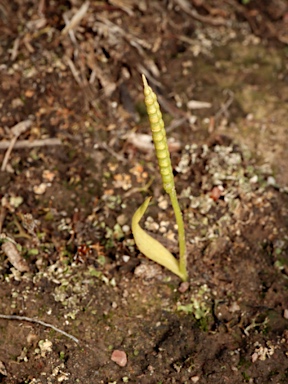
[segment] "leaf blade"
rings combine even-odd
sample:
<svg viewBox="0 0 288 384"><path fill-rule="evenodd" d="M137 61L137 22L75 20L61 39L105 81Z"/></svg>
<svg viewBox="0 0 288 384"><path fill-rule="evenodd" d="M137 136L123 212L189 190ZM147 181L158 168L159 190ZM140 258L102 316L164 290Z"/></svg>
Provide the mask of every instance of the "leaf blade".
<svg viewBox="0 0 288 384"><path fill-rule="evenodd" d="M139 223L141 219L145 213L148 207L151 197L148 197L144 202L137 210L134 214L132 220L132 231L134 238L136 244L139 250L147 257L153 261L165 267L178 276L183 280L185 275L180 271L178 262L172 254L159 242L155 239L149 235L140 227Z"/></svg>

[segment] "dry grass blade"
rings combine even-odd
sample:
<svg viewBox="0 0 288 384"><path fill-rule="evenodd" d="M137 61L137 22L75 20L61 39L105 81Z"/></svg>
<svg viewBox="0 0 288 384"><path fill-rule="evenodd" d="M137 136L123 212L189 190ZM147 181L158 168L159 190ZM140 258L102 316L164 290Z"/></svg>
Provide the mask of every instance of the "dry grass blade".
<svg viewBox="0 0 288 384"><path fill-rule="evenodd" d="M95 75L101 84L105 97L110 97L117 87L117 83L109 80L108 76L105 75L102 69L98 66L97 67L96 62L93 66L93 71Z"/></svg>
<svg viewBox="0 0 288 384"><path fill-rule="evenodd" d="M155 77L151 75L151 74L142 64L138 63L136 64L137 70L138 70L140 74L144 74L145 76L149 81L151 83L155 86L160 87L158 88L163 89L163 85L159 81L155 79Z"/></svg>
<svg viewBox="0 0 288 384"><path fill-rule="evenodd" d="M230 91L232 90L226 89L228 90L224 90L223 94L226 95L228 95L227 101L223 103L222 103L221 107L217 113L215 115L215 119L217 119L222 115L224 115L226 118L228 115L228 111L234 100L234 92Z"/></svg>
<svg viewBox="0 0 288 384"><path fill-rule="evenodd" d="M132 11L133 2L132 2L125 0L110 0L109 3L111 3L113 5L118 7L128 14L129 16L133 16L134 14L133 9Z"/></svg>
<svg viewBox="0 0 288 384"><path fill-rule="evenodd" d="M17 37L14 41L12 50L11 51L11 59L13 62L16 58L18 54L20 42L20 37Z"/></svg>
<svg viewBox="0 0 288 384"><path fill-rule="evenodd" d="M82 85L83 83L79 75L79 73L74 64L72 60L67 56L65 56L65 59L71 71L74 78L79 85Z"/></svg>
<svg viewBox="0 0 288 384"><path fill-rule="evenodd" d="M106 18L99 15L97 15L97 19L103 24L107 26L109 28L109 32L113 33L117 33L125 39L129 44L137 49L140 54L144 53L142 48L143 48L151 50L151 45L146 41L135 36L131 34L126 30L117 25Z"/></svg>
<svg viewBox="0 0 288 384"><path fill-rule="evenodd" d="M71 30L75 28L80 22L83 18L87 12L89 8L90 2L88 1L83 4L72 18L69 24L65 26L61 33L64 35L65 35Z"/></svg>
<svg viewBox="0 0 288 384"><path fill-rule="evenodd" d="M77 40L75 36L74 32L71 28L68 32L69 34L69 36L72 42L76 47L77 45ZM68 17L64 12L63 17L64 21L66 26L69 25L69 21Z"/></svg>

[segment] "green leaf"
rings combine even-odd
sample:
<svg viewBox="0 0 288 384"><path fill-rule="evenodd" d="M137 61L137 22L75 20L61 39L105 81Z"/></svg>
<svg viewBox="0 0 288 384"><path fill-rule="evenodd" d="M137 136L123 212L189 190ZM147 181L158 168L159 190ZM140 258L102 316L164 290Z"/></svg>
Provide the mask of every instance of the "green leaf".
<svg viewBox="0 0 288 384"><path fill-rule="evenodd" d="M147 257L153 261L165 267L184 280L186 276L180 271L178 262L172 254L160 243L148 234L140 227L139 222L145 213L148 207L151 197L148 197L144 202L137 210L134 214L132 220L132 230L134 237L135 242L139 250Z"/></svg>

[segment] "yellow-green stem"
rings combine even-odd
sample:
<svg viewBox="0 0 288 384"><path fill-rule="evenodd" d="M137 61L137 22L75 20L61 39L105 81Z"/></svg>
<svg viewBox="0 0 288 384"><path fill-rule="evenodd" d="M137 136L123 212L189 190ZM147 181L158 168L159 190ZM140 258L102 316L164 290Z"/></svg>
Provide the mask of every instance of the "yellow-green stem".
<svg viewBox="0 0 288 384"><path fill-rule="evenodd" d="M185 232L184 225L183 217L180 208L176 193L175 188L173 188L169 195L171 201L175 216L178 229L179 254L179 268L184 277L183 280L186 281L188 277L187 271L186 252Z"/></svg>
<svg viewBox="0 0 288 384"><path fill-rule="evenodd" d="M179 246L179 260L178 264L181 277L184 281L188 279L186 264L186 252L185 235L184 224L182 215L176 194L173 173L166 135L166 133L161 111L158 103L156 95L148 84L144 75L142 75L144 90L145 102L150 123L154 145L162 179L164 190L169 194L174 212L178 228Z"/></svg>

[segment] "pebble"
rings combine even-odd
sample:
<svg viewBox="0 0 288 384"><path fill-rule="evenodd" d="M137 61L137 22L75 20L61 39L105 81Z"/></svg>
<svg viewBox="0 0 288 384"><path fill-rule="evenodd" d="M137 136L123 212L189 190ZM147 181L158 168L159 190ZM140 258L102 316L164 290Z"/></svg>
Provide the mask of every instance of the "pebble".
<svg viewBox="0 0 288 384"><path fill-rule="evenodd" d="M267 184L273 186L277 185L276 184L276 181L274 177L270 176L267 178Z"/></svg>
<svg viewBox="0 0 288 384"><path fill-rule="evenodd" d="M125 367L127 363L127 356L125 352L120 350L114 350L111 356L111 360L121 367Z"/></svg>
<svg viewBox="0 0 288 384"><path fill-rule="evenodd" d="M189 288L189 282L182 282L179 287L178 290L180 293L185 293Z"/></svg>
<svg viewBox="0 0 288 384"><path fill-rule="evenodd" d="M42 183L39 185L35 185L33 188L34 193L38 195L41 195L45 193L47 188L47 184L46 183Z"/></svg>

